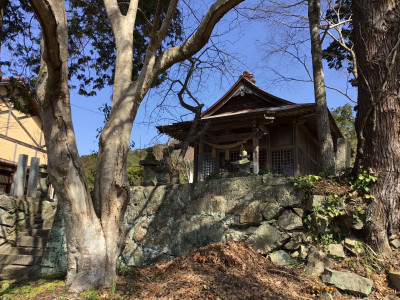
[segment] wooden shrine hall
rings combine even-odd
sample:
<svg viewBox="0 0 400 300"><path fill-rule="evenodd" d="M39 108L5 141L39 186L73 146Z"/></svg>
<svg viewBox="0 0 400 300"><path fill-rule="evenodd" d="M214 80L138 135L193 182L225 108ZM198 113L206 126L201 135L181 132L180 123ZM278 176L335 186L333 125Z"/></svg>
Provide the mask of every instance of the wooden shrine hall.
<svg viewBox="0 0 400 300"><path fill-rule="evenodd" d="M253 164L253 171L256 175L262 167L267 167L278 173L290 176L296 176L302 174L316 174L320 172L319 163L319 145L317 139L316 107L315 103L297 104L274 96L257 87L252 74L245 71L227 93L201 115L200 126L204 126L209 121L210 125L200 142L195 146L194 159L194 181L203 181L211 173L233 172L238 171L231 163L240 159L239 155L243 149L247 151ZM185 140L192 121L186 121L157 127L158 131L181 141ZM331 134L334 142L335 153L337 150L337 139L343 137L333 118L329 112Z"/></svg>

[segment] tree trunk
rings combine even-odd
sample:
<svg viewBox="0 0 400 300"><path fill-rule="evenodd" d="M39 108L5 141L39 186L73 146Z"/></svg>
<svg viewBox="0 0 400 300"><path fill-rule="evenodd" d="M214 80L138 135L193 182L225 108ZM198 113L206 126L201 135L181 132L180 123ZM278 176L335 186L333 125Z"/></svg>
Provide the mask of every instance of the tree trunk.
<svg viewBox="0 0 400 300"><path fill-rule="evenodd" d="M335 167L334 154L334 150L331 132L326 96L324 74L322 60L322 54L320 34L320 0L308 0L308 10L311 44L312 64L313 66L314 88L316 107L318 140L320 147L320 153L321 155L320 159L323 172L332 173Z"/></svg>
<svg viewBox="0 0 400 300"><path fill-rule="evenodd" d="M8 0L0 0L0 56L1 58L1 54L3 39L4 39L3 28L4 8L5 10L6 2ZM2 74L1 65L0 68L0 82L2 79Z"/></svg>
<svg viewBox="0 0 400 300"><path fill-rule="evenodd" d="M68 270L66 283L72 291L81 291L85 289L98 287L103 285L107 250L102 227L95 213L77 148L72 123L68 82L68 43L67 26L64 2L56 0L48 0L48 3L44 1L33 1L32 6L37 14L43 29L42 54L41 67L38 80L37 93L39 99L44 133L47 149L49 174L51 182L55 188L61 209L64 217L68 252Z"/></svg>
<svg viewBox="0 0 400 300"><path fill-rule="evenodd" d="M123 248L125 239L122 220L129 200L129 185L126 172L126 161L133 122L140 104L156 78L174 64L184 60L197 52L206 44L215 25L228 11L243 0L217 0L205 15L196 32L181 45L170 48L157 57L157 52L166 34L176 8L178 0L171 0L166 16L160 26L161 11L157 12L154 20L153 29L141 72L137 80L132 82L133 46L133 35L136 13L138 9L138 0L131 0L127 14L122 16L116 0L103 0L114 33L117 53L112 106L110 117L100 136L97 172L96 174L94 200L91 198L76 144L71 115L70 98L68 83L68 30L64 1L56 0L31 0L30 2L41 24L43 34L41 67L37 87L37 94L39 99L44 133L48 154L49 176L55 188L64 217L68 251L68 266L67 283L70 291L76 292L103 287L110 287L115 279L117 260Z"/></svg>
<svg viewBox="0 0 400 300"><path fill-rule="evenodd" d="M400 55L400 4L398 0L383 0L379 1L365 0L353 0L355 48L358 61L359 78L358 83L358 110L356 118L356 128L358 139L356 166L357 170L361 166L377 175L378 179L372 190L374 198L367 208L366 236L373 247L381 254L385 256L391 252L387 236L399 232L400 218Z"/></svg>

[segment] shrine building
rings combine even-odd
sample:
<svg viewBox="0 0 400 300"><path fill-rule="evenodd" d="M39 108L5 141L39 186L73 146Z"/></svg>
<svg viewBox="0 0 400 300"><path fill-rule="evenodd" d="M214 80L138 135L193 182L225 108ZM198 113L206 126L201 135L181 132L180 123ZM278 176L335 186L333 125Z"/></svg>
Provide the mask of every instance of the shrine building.
<svg viewBox="0 0 400 300"><path fill-rule="evenodd" d="M243 149L247 151L253 164L252 171L257 175L260 169L267 167L275 172L289 176L296 176L302 174L317 174L321 171L319 160L320 149L317 136L316 103L299 104L279 98L268 93L255 85L255 81L252 74L245 71L224 96L203 112L199 123L202 128L208 122L209 128L194 148L194 181L204 181L210 173L234 172L238 170L231 163L240 159L239 155ZM160 133L164 133L177 140L181 141L185 139L191 125L192 121L186 121L157 127ZM338 149L338 143L348 145L330 113L329 114L331 135L333 139L335 154Z"/></svg>

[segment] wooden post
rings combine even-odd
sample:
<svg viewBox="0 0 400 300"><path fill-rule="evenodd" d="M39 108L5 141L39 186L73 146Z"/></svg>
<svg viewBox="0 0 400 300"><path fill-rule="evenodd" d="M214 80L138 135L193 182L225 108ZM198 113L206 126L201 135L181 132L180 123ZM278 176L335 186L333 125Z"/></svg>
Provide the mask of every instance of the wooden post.
<svg viewBox="0 0 400 300"><path fill-rule="evenodd" d="M198 176L198 171L199 169L198 164L198 160L199 150L198 152L199 145L196 145L194 148L194 167L193 174L194 176L193 180L194 182L198 182L199 181Z"/></svg>
<svg viewBox="0 0 400 300"><path fill-rule="evenodd" d="M198 181L204 181L203 176L203 171L204 165L203 167L204 150L204 146L203 142L201 142L199 143L198 164Z"/></svg>
<svg viewBox="0 0 400 300"><path fill-rule="evenodd" d="M271 141L270 132L269 129L266 135L266 144L267 160L267 164L271 170L272 168L272 158L271 145Z"/></svg>
<svg viewBox="0 0 400 300"><path fill-rule="evenodd" d="M256 128L253 128L253 172L256 176L258 174L259 170L259 140L256 133Z"/></svg>

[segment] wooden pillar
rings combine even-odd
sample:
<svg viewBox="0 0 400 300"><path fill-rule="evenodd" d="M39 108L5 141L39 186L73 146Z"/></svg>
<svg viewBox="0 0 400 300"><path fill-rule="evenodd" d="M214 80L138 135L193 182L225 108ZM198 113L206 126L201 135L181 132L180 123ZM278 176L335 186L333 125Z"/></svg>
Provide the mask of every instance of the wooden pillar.
<svg viewBox="0 0 400 300"><path fill-rule="evenodd" d="M257 135L256 128L253 128L253 172L256 176L258 174L259 170L259 139Z"/></svg>
<svg viewBox="0 0 400 300"><path fill-rule="evenodd" d="M295 119L293 123L293 132L294 152L294 176L299 176L300 174L300 169L299 150L299 129L302 124L304 124L304 119Z"/></svg>
<svg viewBox="0 0 400 300"><path fill-rule="evenodd" d="M297 123L295 118L292 122L292 128L293 154L294 157L293 173L294 176L297 176L299 172L298 171L298 155L297 142L298 144L297 137Z"/></svg>
<svg viewBox="0 0 400 300"><path fill-rule="evenodd" d="M269 129L266 135L266 146L267 160L267 164L271 170L272 168L272 158L271 143L271 139L270 132Z"/></svg>
<svg viewBox="0 0 400 300"><path fill-rule="evenodd" d="M199 146L198 157L198 178L197 176L198 181L203 181L203 171L204 165L203 167L204 151L204 144L201 142L200 141L198 148Z"/></svg>
<svg viewBox="0 0 400 300"><path fill-rule="evenodd" d="M198 160L199 150L198 152L199 145L196 145L194 148L194 163L193 176L194 176L193 180L194 182L198 182L198 169L199 171L198 164Z"/></svg>
<svg viewBox="0 0 400 300"><path fill-rule="evenodd" d="M215 149L215 173L219 173L221 170L221 156L218 151L218 149Z"/></svg>

